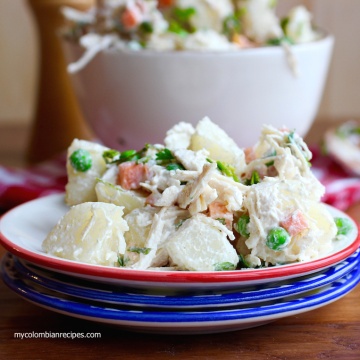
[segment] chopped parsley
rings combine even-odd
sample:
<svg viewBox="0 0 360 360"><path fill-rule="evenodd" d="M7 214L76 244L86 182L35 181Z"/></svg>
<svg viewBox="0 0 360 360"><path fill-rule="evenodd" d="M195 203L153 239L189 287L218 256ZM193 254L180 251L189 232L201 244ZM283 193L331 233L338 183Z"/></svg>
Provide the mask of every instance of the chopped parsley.
<svg viewBox="0 0 360 360"><path fill-rule="evenodd" d="M184 166L182 164L178 163L172 163L168 165L167 164L166 169L170 171L173 170L185 170Z"/></svg>
<svg viewBox="0 0 360 360"><path fill-rule="evenodd" d="M125 267L129 261L129 258L125 257L125 255L123 254L118 254L118 265L121 267Z"/></svg>
<svg viewBox="0 0 360 360"><path fill-rule="evenodd" d="M142 247L138 247L132 246L134 247L130 247L127 249L129 252L133 252L135 253L147 255L151 250L151 248Z"/></svg>
<svg viewBox="0 0 360 360"><path fill-rule="evenodd" d="M156 154L156 160L159 161L167 161L174 160L175 158L171 152L168 148L165 148L161 150Z"/></svg>
<svg viewBox="0 0 360 360"><path fill-rule="evenodd" d="M175 223L175 228L176 230L179 229L188 218L180 220L176 225Z"/></svg>
<svg viewBox="0 0 360 360"><path fill-rule="evenodd" d="M196 14L196 9L192 7L184 8L175 7L174 10L174 15L177 20L183 22L188 22L192 16Z"/></svg>
<svg viewBox="0 0 360 360"><path fill-rule="evenodd" d="M310 159L306 156L305 151L303 148L296 139L295 136L295 132L293 131L287 135L287 142L286 142L288 146L291 145L295 145L300 151L303 155L305 159L308 163L309 167L311 167Z"/></svg>
<svg viewBox="0 0 360 360"><path fill-rule="evenodd" d="M277 154L275 150L272 151L264 157L266 158L271 157L275 157ZM264 164L268 167L275 165L274 164L274 160L272 160L266 163Z"/></svg>
<svg viewBox="0 0 360 360"><path fill-rule="evenodd" d="M236 265L232 264L234 263L226 262L221 262L223 263L218 263L214 264L214 270L217 271L229 271L234 270L236 269Z"/></svg>
<svg viewBox="0 0 360 360"><path fill-rule="evenodd" d="M237 13L235 13L233 14L228 16L224 19L223 24L223 33L229 36L233 36L235 34L240 34L242 28L240 18Z"/></svg>
<svg viewBox="0 0 360 360"><path fill-rule="evenodd" d="M274 46L279 46L283 44L287 44L292 45L294 44L294 42L290 37L284 36L282 37L269 39L267 42L267 45Z"/></svg>
<svg viewBox="0 0 360 360"><path fill-rule="evenodd" d="M190 22L191 17L196 14L196 9L192 7L183 8L175 7L173 10L173 19L170 20L169 24L168 31L176 34L180 36L186 36L190 33L195 33L196 29Z"/></svg>
<svg viewBox="0 0 360 360"><path fill-rule="evenodd" d="M159 165L165 166L166 169L170 171L173 170L185 170L184 166L180 163L176 161L176 158L175 158L170 150L166 148L165 148L161 150L156 154L156 160Z"/></svg>
<svg viewBox="0 0 360 360"><path fill-rule="evenodd" d="M335 217L334 219L337 229L337 234L335 235L346 235L353 229L353 225L351 221L347 218L343 217Z"/></svg>
<svg viewBox="0 0 360 360"><path fill-rule="evenodd" d="M245 256L241 254L239 254L239 264L240 268L251 268L251 267L248 261L246 261Z"/></svg>
<svg viewBox="0 0 360 360"><path fill-rule="evenodd" d="M145 21L140 24L140 30L144 33L149 34L153 33L154 29L153 30L153 25L149 22L147 21Z"/></svg>

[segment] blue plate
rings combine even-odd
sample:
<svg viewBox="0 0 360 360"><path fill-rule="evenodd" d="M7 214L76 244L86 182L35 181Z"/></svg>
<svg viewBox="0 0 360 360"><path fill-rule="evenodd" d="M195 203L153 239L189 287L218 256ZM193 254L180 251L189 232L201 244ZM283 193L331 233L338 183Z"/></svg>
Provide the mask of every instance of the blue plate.
<svg viewBox="0 0 360 360"><path fill-rule="evenodd" d="M76 278L45 270L24 262L10 254L5 257L5 261L12 263L21 277L56 292L83 299L127 306L181 309L193 308L224 307L238 306L279 299L300 294L307 291L311 291L334 282L348 273L356 266L360 258L359 251L340 263L320 272L291 280L284 281L244 288L238 291L228 291L216 292L212 291L193 293L185 293L177 294L173 292L167 293L162 292L146 294L139 290L100 284L89 281L82 281Z"/></svg>
<svg viewBox="0 0 360 360"><path fill-rule="evenodd" d="M304 293L300 296L287 297L270 303L258 304L254 306L237 307L229 309L194 311L158 311L146 308L136 310L112 304L97 303L87 300L79 300L44 288L23 279L14 266L12 262L5 258L2 263L2 277L7 286L26 300L50 310L78 318L109 324L116 325L128 330L157 333L173 333L178 334L203 333L212 333L244 329L264 324L282 318L306 312L323 306L337 300L351 291L360 282L360 267L356 266L352 271L341 278L324 287Z"/></svg>

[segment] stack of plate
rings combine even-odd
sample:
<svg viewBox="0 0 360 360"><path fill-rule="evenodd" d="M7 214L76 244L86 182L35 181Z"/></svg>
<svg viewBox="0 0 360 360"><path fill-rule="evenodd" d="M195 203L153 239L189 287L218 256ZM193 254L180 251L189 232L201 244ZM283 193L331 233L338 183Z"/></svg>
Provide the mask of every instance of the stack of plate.
<svg viewBox="0 0 360 360"><path fill-rule="evenodd" d="M120 326L129 330L159 333L210 333L243 329L267 323L284 317L306 312L333 302L350 292L360 281L360 240L355 222L353 231L344 239L334 242L335 248L331 254L313 261L266 268L235 271L207 272L146 271L107 267L85 264L58 258L46 254L40 249L43 239L67 209L63 201L63 195L52 195L19 206L3 216L0 223L0 242L9 251L4 257L1 264L2 278L8 287L27 300L42 307L71 316ZM347 217L344 213L329 207L334 216Z"/></svg>

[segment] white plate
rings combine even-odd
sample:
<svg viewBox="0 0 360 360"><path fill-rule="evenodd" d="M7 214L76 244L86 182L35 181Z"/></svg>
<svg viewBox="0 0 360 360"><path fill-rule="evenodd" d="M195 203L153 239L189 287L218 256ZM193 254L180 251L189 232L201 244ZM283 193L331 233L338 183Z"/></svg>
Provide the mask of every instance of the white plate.
<svg viewBox="0 0 360 360"><path fill-rule="evenodd" d="M148 288L197 289L225 289L284 280L312 273L331 266L345 259L356 251L360 243L357 226L353 220L353 229L344 241L334 241L334 251L328 255L313 261L271 267L267 268L230 271L206 272L133 270L129 269L86 264L60 258L46 254L41 247L42 242L53 227L68 210L64 202L64 194L58 194L34 200L19 206L11 210L0 219L0 242L8 251L21 258L43 267L74 276L124 286ZM344 213L328 205L329 210L333 216L337 216L350 218Z"/></svg>
<svg viewBox="0 0 360 360"><path fill-rule="evenodd" d="M316 309L337 300L348 293L360 282L360 267L358 266L348 274L329 285L302 295L264 303L259 305L243 307L237 307L229 309L197 311L158 311L145 308L136 310L125 307L108 304L89 302L85 300L81 301L61 294L52 292L46 289L23 280L9 261L3 261L1 266L3 280L8 287L25 299L37 305L59 313L96 322L116 325L128 330L146 332L171 334L212 333L239 330L261 325L281 318L295 315Z"/></svg>

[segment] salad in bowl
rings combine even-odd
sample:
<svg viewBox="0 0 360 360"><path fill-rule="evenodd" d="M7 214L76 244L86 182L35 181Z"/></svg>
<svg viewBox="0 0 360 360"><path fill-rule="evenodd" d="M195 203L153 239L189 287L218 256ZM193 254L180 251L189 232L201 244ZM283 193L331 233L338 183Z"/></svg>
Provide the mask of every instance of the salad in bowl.
<svg viewBox="0 0 360 360"><path fill-rule="evenodd" d="M281 45L289 51L289 45L312 42L321 38L324 34L315 27L312 21L312 14L303 6L294 7L284 18L280 18L275 14L277 0L103 0L97 2L97 6L93 7L86 12L82 12L65 6L62 10L67 22L66 29L64 34L67 39L77 42L87 50L81 59L69 66L69 72L76 72L83 68L98 52L108 48L119 49L165 51L235 51L248 48L277 45Z"/></svg>

